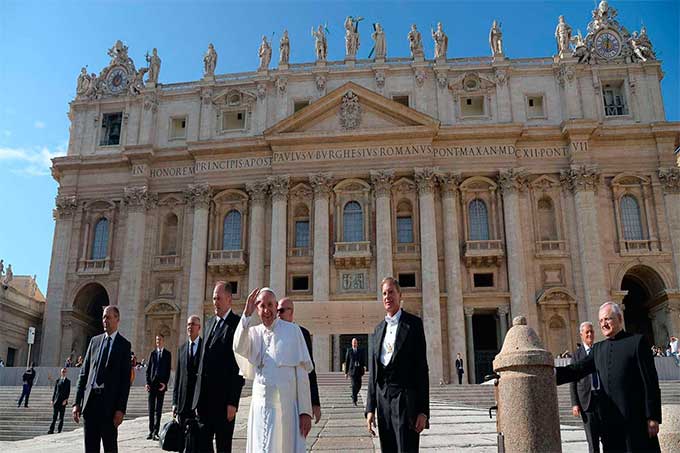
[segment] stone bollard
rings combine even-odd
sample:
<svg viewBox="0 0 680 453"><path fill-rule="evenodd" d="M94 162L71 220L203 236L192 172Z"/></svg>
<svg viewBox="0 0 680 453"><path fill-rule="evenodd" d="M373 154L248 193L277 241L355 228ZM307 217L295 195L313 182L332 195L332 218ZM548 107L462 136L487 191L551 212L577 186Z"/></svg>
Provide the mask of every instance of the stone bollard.
<svg viewBox="0 0 680 453"><path fill-rule="evenodd" d="M662 421L658 435L661 451L665 453L678 452L680 451L680 405L664 404L666 405L662 405Z"/></svg>
<svg viewBox="0 0 680 453"><path fill-rule="evenodd" d="M561 452L561 444L556 382L554 374L554 360L552 355L544 349L542 343L534 330L526 325L526 319L520 316L513 319L513 327L508 331L500 353L493 360L493 370L500 375L498 386L498 427L503 436L499 436L499 442L504 439L504 451L508 453L530 453Z"/></svg>

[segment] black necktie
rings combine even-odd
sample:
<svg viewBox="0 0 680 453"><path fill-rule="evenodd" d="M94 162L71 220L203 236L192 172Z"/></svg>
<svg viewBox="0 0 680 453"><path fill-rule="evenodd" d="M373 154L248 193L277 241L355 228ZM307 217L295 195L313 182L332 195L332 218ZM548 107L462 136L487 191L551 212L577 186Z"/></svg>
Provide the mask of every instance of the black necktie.
<svg viewBox="0 0 680 453"><path fill-rule="evenodd" d="M194 349L195 344L192 340L190 343L189 354L190 361L193 360L195 352Z"/></svg>
<svg viewBox="0 0 680 453"><path fill-rule="evenodd" d="M97 366L96 383L99 386L103 385L104 381L104 377L106 365L110 347L111 338L110 336L106 338L106 343L102 352L99 362Z"/></svg>
<svg viewBox="0 0 680 453"><path fill-rule="evenodd" d="M210 345L215 335L221 327L223 320L221 317L216 324L210 335L209 344Z"/></svg>

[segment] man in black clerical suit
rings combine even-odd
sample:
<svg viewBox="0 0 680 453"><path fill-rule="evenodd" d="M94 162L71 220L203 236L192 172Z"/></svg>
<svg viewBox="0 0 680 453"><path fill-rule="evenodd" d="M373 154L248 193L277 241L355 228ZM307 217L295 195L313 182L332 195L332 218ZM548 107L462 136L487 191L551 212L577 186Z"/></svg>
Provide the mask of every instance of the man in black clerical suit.
<svg viewBox="0 0 680 453"><path fill-rule="evenodd" d="M194 428L195 412L193 408L193 398L196 385L201 354L202 341L199 335L201 327L201 319L196 315L191 315L187 320L187 332L188 340L179 346L174 381L172 406L173 416L177 417L185 436L184 453L192 453L198 451L197 438L198 434Z"/></svg>
<svg viewBox="0 0 680 453"><path fill-rule="evenodd" d="M599 315L599 322L601 330L606 339L594 344L590 353L583 359L565 367L558 367L556 371L557 385L572 382L590 375L597 373L600 388L597 409L601 423L601 439L604 452L659 452L660 448L657 435L661 421L661 406L659 382L650 346L643 336L623 331L623 314L620 307L611 301L600 306Z"/></svg>
<svg viewBox="0 0 680 453"><path fill-rule="evenodd" d="M315 368L308 375L309 379L313 416L314 414L315 424L317 424L321 417L321 411L317 377ZM278 302L277 309L278 318L288 322L294 323L294 304L291 298L285 297ZM297 324L302 332L313 366L316 368L314 361L312 347L312 340L310 332L302 326Z"/></svg>
<svg viewBox="0 0 680 453"><path fill-rule="evenodd" d="M164 336L158 333L155 338L156 348L151 352L146 370L146 383L145 388L148 394L149 433L146 439L151 439L158 440L158 435L164 398L170 377L171 363L171 352L164 348Z"/></svg>
<svg viewBox="0 0 680 453"><path fill-rule="evenodd" d="M369 341L369 373L367 402L365 412L368 430L371 435L375 435L376 414L382 452L417 452L419 448L419 434L428 426L429 410L429 372L427 362L426 340L421 319L401 309L401 291L398 283L393 277L387 277L381 282L382 300L386 313L385 320L378 323Z"/></svg>
<svg viewBox="0 0 680 453"><path fill-rule="evenodd" d="M572 412L575 417L580 416L583 422L589 447L589 452L594 453L599 453L600 449L600 424L599 415L597 409L600 387L599 378L596 372L575 382L571 382L570 388L572 408ZM593 324L588 321L581 323L579 331L582 343L576 350L573 357L575 362L585 359L592 351L594 339L594 331Z"/></svg>
<svg viewBox="0 0 680 453"><path fill-rule="evenodd" d="M347 349L345 357L345 376L351 378L351 383L352 399L354 406L357 406L357 396L362 384L361 380L365 372L365 367L363 355L363 351L358 348L358 342L357 338L352 338L351 343L351 348Z"/></svg>
<svg viewBox="0 0 680 453"><path fill-rule="evenodd" d="M131 381L131 343L118 332L120 313L117 306L106 306L103 311L102 318L105 332L92 338L88 346L84 362L77 381L76 397L72 412L74 421L78 424L82 413L84 424L85 452L100 452L100 443L103 443L105 452L117 452L117 428L122 423L126 410Z"/></svg>
<svg viewBox="0 0 680 453"><path fill-rule="evenodd" d="M57 418L59 419L58 432L61 433L63 426L63 422L66 406L68 403L68 399L70 395L70 380L66 377L67 373L67 369L62 367L60 374L60 378L56 380L51 402L53 409L53 419L47 434L53 434Z"/></svg>
<svg viewBox="0 0 680 453"><path fill-rule="evenodd" d="M214 288L213 301L215 316L206 326L207 335L203 343L193 404L197 412L200 429L200 452L213 451L212 442L214 436L218 452L230 452L237 411L244 379L239 373L239 368L235 360L233 350L233 336L241 317L232 312L232 288L227 282L217 282Z"/></svg>
<svg viewBox="0 0 680 453"><path fill-rule="evenodd" d="M457 356L455 362L455 367L458 378L459 385L463 384L462 383L462 379L464 372L464 364L461 353L457 353Z"/></svg>

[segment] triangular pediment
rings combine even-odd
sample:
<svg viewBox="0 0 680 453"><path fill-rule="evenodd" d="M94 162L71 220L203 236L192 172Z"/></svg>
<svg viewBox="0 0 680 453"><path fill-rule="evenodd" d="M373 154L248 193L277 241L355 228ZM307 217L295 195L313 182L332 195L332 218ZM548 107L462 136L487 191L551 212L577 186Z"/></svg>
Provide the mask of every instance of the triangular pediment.
<svg viewBox="0 0 680 453"><path fill-rule="evenodd" d="M272 140L301 139L323 136L327 138L352 136L358 139L363 135L402 133L430 134L434 135L439 127L439 121L427 115L405 106L352 82L348 82L299 111L264 131L265 139Z"/></svg>

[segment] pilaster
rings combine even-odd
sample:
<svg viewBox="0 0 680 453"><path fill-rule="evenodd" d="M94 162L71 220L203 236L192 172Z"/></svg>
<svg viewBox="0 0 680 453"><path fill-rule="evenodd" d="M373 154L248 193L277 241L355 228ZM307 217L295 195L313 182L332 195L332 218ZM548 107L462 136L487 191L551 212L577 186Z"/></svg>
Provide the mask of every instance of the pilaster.
<svg viewBox="0 0 680 453"><path fill-rule="evenodd" d="M313 300L317 302L329 301L329 275L330 269L329 258L329 195L331 188L332 178L330 174L326 173L321 173L310 175L309 179L314 191L314 249L313 262L314 266L313 281Z"/></svg>
<svg viewBox="0 0 680 453"><path fill-rule="evenodd" d="M272 197L271 241L270 266L270 286L279 299L286 295L286 236L287 214L287 205L289 186L289 176L276 176L268 179L268 183Z"/></svg>
<svg viewBox="0 0 680 453"><path fill-rule="evenodd" d="M376 287L378 292L378 299L381 299L381 294L380 283L383 278L393 275L391 216L391 188L394 178L394 170L379 170L370 172L371 181L376 199L376 221L377 277Z"/></svg>
<svg viewBox="0 0 680 453"><path fill-rule="evenodd" d="M208 240L208 230L209 210L210 202L212 198L212 190L210 186L204 182L200 184L190 184L184 193L185 199L188 205L193 208L193 221L192 236L191 259L189 281L188 310L189 315L196 315L203 319L204 312L203 307L205 300L206 267Z"/></svg>
<svg viewBox="0 0 680 453"><path fill-rule="evenodd" d="M267 184L263 182L256 182L245 186L250 198L250 220L248 240L249 242L249 271L248 278L249 290L264 287L264 255L265 233L264 204L267 191Z"/></svg>

